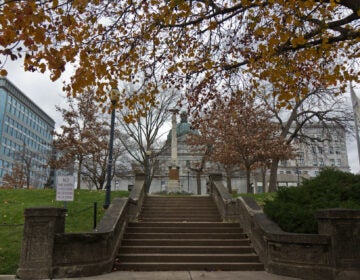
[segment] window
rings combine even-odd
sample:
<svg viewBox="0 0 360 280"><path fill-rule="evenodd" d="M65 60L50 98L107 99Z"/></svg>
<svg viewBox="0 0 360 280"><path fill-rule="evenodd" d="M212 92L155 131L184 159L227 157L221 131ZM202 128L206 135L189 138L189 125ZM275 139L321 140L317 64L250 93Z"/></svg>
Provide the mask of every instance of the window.
<svg viewBox="0 0 360 280"><path fill-rule="evenodd" d="M334 159L330 159L330 164L331 166L335 166L335 160Z"/></svg>
<svg viewBox="0 0 360 280"><path fill-rule="evenodd" d="M341 166L341 159L337 159L337 166Z"/></svg>
<svg viewBox="0 0 360 280"><path fill-rule="evenodd" d="M322 159L319 160L319 165L322 166L324 166L324 160Z"/></svg>
<svg viewBox="0 0 360 280"><path fill-rule="evenodd" d="M316 158L314 158L313 161L313 166L317 166L318 164L318 162Z"/></svg>
<svg viewBox="0 0 360 280"><path fill-rule="evenodd" d="M321 154L323 153L323 148L322 147L318 147L318 151L320 155Z"/></svg>
<svg viewBox="0 0 360 280"><path fill-rule="evenodd" d="M303 152L299 152L298 154L297 152L297 159L296 157L297 165L304 165L305 161L304 163L304 154Z"/></svg>
<svg viewBox="0 0 360 280"><path fill-rule="evenodd" d="M330 154L334 154L334 150L333 146L329 146L329 152Z"/></svg>

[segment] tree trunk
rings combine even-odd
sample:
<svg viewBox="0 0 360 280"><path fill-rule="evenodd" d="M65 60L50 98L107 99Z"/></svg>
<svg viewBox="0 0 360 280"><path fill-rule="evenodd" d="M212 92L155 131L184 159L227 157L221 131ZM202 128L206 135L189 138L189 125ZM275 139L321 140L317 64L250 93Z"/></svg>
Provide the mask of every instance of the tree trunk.
<svg viewBox="0 0 360 280"><path fill-rule="evenodd" d="M231 177L228 173L226 178L227 184L227 188L230 194L232 193L232 188Z"/></svg>
<svg viewBox="0 0 360 280"><path fill-rule="evenodd" d="M277 189L277 175L279 160L273 160L270 167L270 171L269 188L269 192L275 192Z"/></svg>
<svg viewBox="0 0 360 280"><path fill-rule="evenodd" d="M196 173L197 187L197 194L200 195L201 195L201 172L197 171Z"/></svg>
<svg viewBox="0 0 360 280"><path fill-rule="evenodd" d="M246 179L247 189L247 193L252 193L251 186L251 181L250 183L251 177L251 169L248 167L246 167Z"/></svg>
<svg viewBox="0 0 360 280"><path fill-rule="evenodd" d="M261 171L262 172L261 177L262 175L262 188L263 190L261 191L265 193L266 191L266 182L267 184L266 179L266 174L267 168L265 167L263 167Z"/></svg>
<svg viewBox="0 0 360 280"><path fill-rule="evenodd" d="M30 187L30 169L26 171L26 188L29 189Z"/></svg>
<svg viewBox="0 0 360 280"><path fill-rule="evenodd" d="M77 190L80 190L81 182L81 174L82 164L82 160L79 160L78 164L77 177Z"/></svg>

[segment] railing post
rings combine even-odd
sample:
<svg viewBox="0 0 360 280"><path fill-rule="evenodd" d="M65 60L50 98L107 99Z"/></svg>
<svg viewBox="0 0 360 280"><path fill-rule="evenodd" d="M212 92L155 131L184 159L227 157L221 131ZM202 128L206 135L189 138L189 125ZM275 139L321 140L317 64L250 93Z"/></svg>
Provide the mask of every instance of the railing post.
<svg viewBox="0 0 360 280"><path fill-rule="evenodd" d="M23 238L21 254L19 269L17 271L17 277L21 279L52 279L53 250L54 244L55 234L60 233L64 233L65 225L65 216L66 210L62 208L44 207L39 208L33 208L25 209L24 213L25 217L24 233Z"/></svg>

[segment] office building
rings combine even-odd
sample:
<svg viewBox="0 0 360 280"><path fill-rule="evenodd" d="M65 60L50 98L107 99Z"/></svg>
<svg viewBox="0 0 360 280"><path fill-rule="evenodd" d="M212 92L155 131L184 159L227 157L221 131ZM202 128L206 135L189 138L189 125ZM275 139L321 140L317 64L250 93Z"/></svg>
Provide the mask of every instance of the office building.
<svg viewBox="0 0 360 280"><path fill-rule="evenodd" d="M52 144L52 134L55 124L54 120L50 117L27 96L5 77L0 77L0 187L4 183L3 179L6 174L12 175L15 169L21 169L24 175L29 177L29 187L38 188L42 188L51 181L50 174L50 170L48 166L48 161L51 156ZM26 185L16 187L26 187Z"/></svg>

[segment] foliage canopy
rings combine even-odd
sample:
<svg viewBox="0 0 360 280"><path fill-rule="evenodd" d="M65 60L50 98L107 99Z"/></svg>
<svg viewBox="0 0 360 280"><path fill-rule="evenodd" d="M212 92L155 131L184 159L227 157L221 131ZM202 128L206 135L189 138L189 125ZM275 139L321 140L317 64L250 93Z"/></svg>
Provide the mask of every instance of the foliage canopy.
<svg viewBox="0 0 360 280"><path fill-rule="evenodd" d="M269 200L265 202L264 209L265 213L276 222L285 231L303 233L317 233L317 222L315 218L315 212L320 209L333 208L341 208L360 209L360 176L328 168L320 172L319 176L312 179L304 180L301 186L290 188L280 188L273 201Z"/></svg>
<svg viewBox="0 0 360 280"><path fill-rule="evenodd" d="M261 80L273 84L280 102L294 98L293 94L301 89L302 94L319 87L326 88L339 82L344 90L346 81L359 79L357 65L360 53L359 34L360 0L305 0L301 1L267 0L118 0L34 0L20 1L1 1L0 31L0 51L2 67L7 59L22 59L26 70L44 72L49 69L52 81L58 79L69 64L74 64L75 71L69 83L64 87L68 94L75 95L88 86L96 86L98 100L105 101L109 83L115 87L118 81L136 81L140 73L153 82L147 83L148 90L122 98L120 105L130 107L136 102L147 106L152 105L159 83L181 88L185 84L191 88L187 96L192 107L200 106L213 98L217 91L224 93L224 80L231 83L243 81L257 89ZM6 69L2 68L1 74L6 75Z"/></svg>

